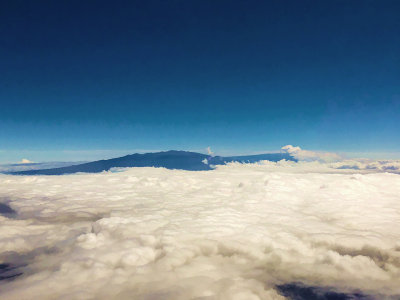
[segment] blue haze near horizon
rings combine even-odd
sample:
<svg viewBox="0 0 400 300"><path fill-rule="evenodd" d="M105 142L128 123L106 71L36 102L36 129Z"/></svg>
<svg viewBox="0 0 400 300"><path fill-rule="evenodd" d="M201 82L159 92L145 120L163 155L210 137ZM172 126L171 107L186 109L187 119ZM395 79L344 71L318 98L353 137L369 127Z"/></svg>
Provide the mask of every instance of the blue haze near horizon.
<svg viewBox="0 0 400 300"><path fill-rule="evenodd" d="M400 32L400 1L114 1L17 1L3 2L0 11L0 67L0 163L18 161L25 157L35 161L99 159L104 151L105 158L143 150L142 152L173 149L198 151L210 145L218 155L240 154L278 150L285 144L298 145L305 149L346 152L395 153L400 153L400 141L398 131L400 127Z"/></svg>

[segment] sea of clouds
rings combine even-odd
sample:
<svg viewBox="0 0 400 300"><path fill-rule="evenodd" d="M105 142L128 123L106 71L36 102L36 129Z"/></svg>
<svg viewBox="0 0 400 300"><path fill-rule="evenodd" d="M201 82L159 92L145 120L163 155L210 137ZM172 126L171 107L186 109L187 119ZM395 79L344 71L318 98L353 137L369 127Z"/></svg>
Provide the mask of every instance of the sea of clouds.
<svg viewBox="0 0 400 300"><path fill-rule="evenodd" d="M290 299L282 287L292 284L350 295L364 299L400 299L400 178L395 167L397 162L346 161L319 156L315 159L297 162L263 162L255 164L232 163L209 171L194 172L159 168L132 168L116 172L54 176L22 176L0 175L0 202L3 208L0 217L0 273L0 299L7 299L217 299L253 300L258 299Z"/></svg>

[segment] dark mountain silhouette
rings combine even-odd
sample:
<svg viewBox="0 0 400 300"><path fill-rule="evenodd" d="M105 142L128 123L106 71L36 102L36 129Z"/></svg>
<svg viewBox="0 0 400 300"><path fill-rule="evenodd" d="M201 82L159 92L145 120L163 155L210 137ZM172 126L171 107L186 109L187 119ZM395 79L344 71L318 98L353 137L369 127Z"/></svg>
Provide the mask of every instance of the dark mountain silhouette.
<svg viewBox="0 0 400 300"><path fill-rule="evenodd" d="M181 151L176 151L172 150L170 151L153 153L139 154L134 154L112 159L102 160L86 163L64 167L38 170L32 170L13 172L7 174L22 175L55 175L68 174L80 172L91 173L96 173L110 170L111 168L124 167L163 167L169 169L177 169L195 171L212 170L211 165L220 165L229 162L248 162L252 163L262 160L278 161L283 159L296 161L288 153L277 153L243 156L234 156L230 157L212 156L195 152Z"/></svg>

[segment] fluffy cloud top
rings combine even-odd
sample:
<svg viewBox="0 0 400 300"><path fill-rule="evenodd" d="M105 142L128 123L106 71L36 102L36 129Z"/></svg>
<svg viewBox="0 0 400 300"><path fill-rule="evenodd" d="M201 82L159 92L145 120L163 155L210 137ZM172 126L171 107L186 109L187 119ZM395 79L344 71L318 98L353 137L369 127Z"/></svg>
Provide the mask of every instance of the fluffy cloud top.
<svg viewBox="0 0 400 300"><path fill-rule="evenodd" d="M23 159L18 163L23 164L27 164L32 163L34 162L29 160L25 158Z"/></svg>
<svg viewBox="0 0 400 300"><path fill-rule="evenodd" d="M287 145L281 148L281 149L295 158L301 161L313 161L328 162L332 162L337 161L342 159L342 157L335 153L327 152L317 152L306 150L304 150L299 147L295 147L291 145Z"/></svg>
<svg viewBox="0 0 400 300"><path fill-rule="evenodd" d="M194 172L149 168L134 168L115 173L83 174L60 176L16 176L0 175L0 201L18 213L15 217L0 216L0 262L5 266L3 276L15 279L0 281L0 299L243 299L284 299L277 286L296 282L308 286L316 286L344 293L360 292L374 299L398 299L400 292L400 232L398 228L400 209L400 178L397 174L380 173L363 174L355 169L336 169L316 161L299 163L282 161L277 163L244 164L234 163L210 171Z"/></svg>

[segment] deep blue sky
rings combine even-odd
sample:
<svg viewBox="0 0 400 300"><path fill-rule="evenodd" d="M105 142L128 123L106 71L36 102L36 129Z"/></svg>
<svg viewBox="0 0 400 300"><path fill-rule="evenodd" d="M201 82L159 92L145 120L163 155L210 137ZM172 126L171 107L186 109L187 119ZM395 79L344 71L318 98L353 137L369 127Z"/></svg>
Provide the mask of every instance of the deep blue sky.
<svg viewBox="0 0 400 300"><path fill-rule="evenodd" d="M13 1L0 2L0 162L18 161L24 156L32 160L74 160L94 158L138 150L190 149L203 151L206 146L211 146L217 154L246 153L275 150L286 144L298 145L306 149L373 153L400 152L400 1L194 1Z"/></svg>

